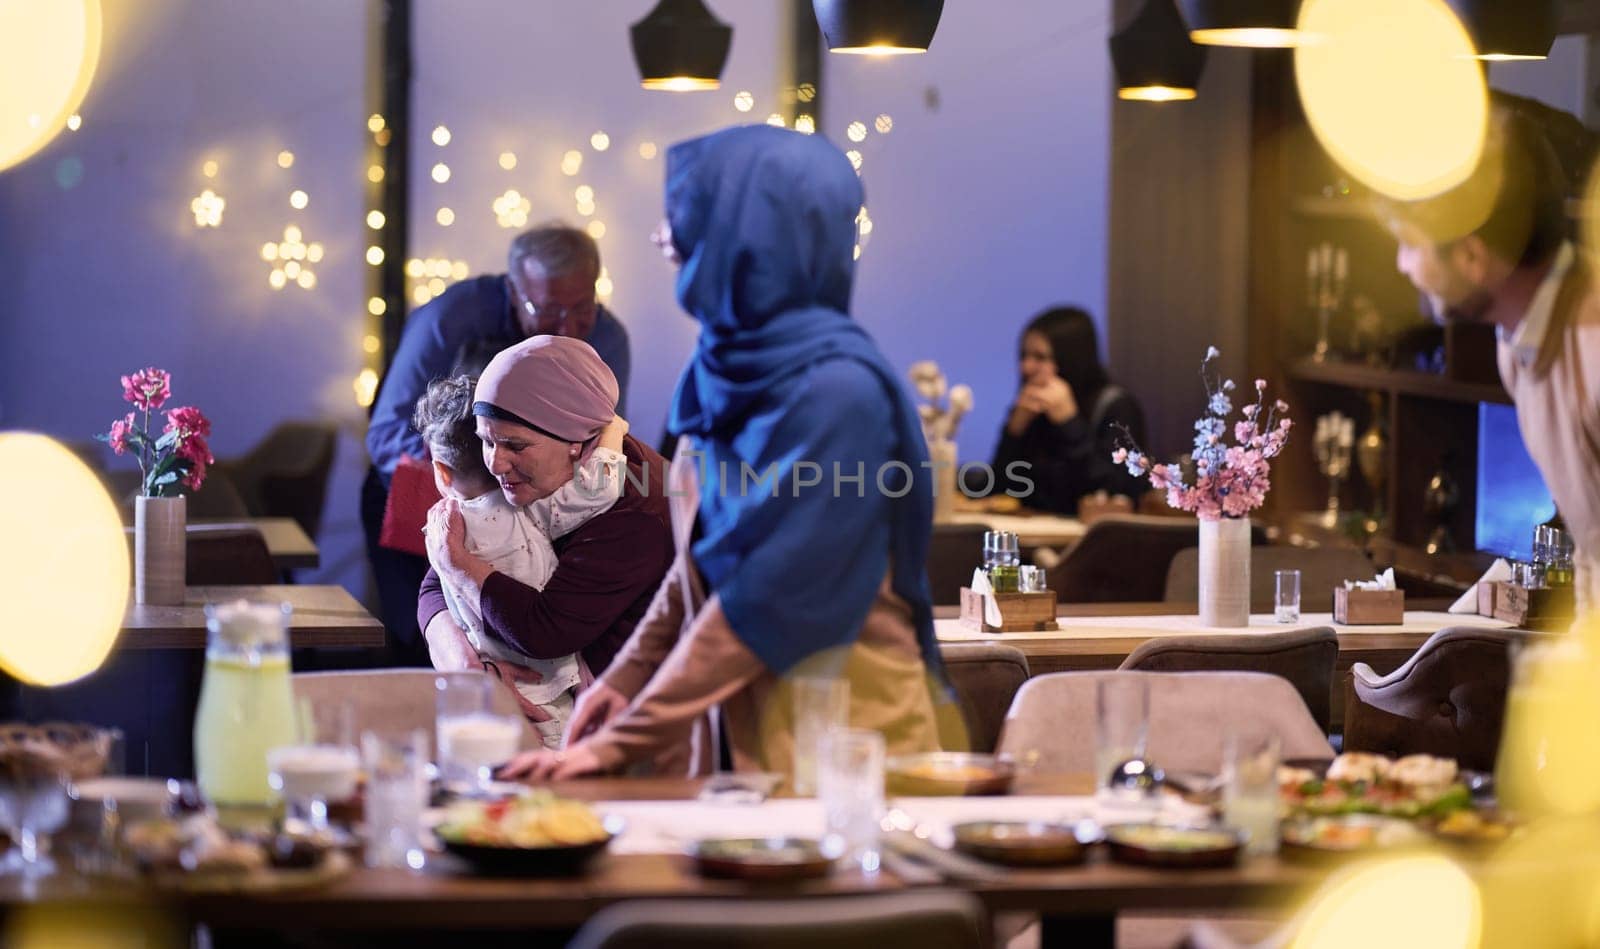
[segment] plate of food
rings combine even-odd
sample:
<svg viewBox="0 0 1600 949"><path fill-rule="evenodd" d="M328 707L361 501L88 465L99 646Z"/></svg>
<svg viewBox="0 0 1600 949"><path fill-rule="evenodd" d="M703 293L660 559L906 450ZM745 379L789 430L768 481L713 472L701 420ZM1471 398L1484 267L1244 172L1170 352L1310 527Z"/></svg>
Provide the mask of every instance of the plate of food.
<svg viewBox="0 0 1600 949"><path fill-rule="evenodd" d="M141 881L159 889L199 893L264 892L322 885L348 872L354 864L348 853L316 839L278 834L257 835L224 829L211 814L202 812L176 817L161 817L131 822L123 832L123 844Z"/></svg>
<svg viewBox="0 0 1600 949"><path fill-rule="evenodd" d="M885 772L888 794L904 796L954 796L999 795L1009 792L1016 771L1010 760L987 754L951 752L932 752L892 757L885 763Z"/></svg>
<svg viewBox="0 0 1600 949"><path fill-rule="evenodd" d="M1324 857L1369 853L1417 846L1426 842L1427 837L1411 820L1368 813L1347 813L1321 816L1304 815L1286 820L1280 827L1283 850L1288 855Z"/></svg>
<svg viewBox="0 0 1600 949"><path fill-rule="evenodd" d="M582 802L560 798L545 791L525 795L491 800L459 800L449 805L434 831L445 850L469 862L476 870L493 875L546 876L578 874L623 828L619 818L603 818Z"/></svg>
<svg viewBox="0 0 1600 949"><path fill-rule="evenodd" d="M1044 821L979 821L954 824L951 829L955 849L989 862L1010 866L1058 866L1082 863L1090 846L1104 839L1103 831L1090 819L1074 823L1063 823Z"/></svg>
<svg viewBox="0 0 1600 949"><path fill-rule="evenodd" d="M1454 760L1424 755L1413 755L1395 759L1380 755L1357 752L1338 755L1320 775L1314 768L1289 764L1279 769L1280 794L1292 815L1316 815L1372 814L1404 818L1440 817L1473 806L1472 794Z"/></svg>
<svg viewBox="0 0 1600 949"><path fill-rule="evenodd" d="M1237 862L1246 840L1243 832L1232 828L1176 826L1152 823L1133 823L1107 827L1105 834L1113 859L1126 863L1165 868L1194 868L1231 866Z"/></svg>
<svg viewBox="0 0 1600 949"><path fill-rule="evenodd" d="M784 881L825 877L832 869L835 859L826 853L818 839L792 837L768 837L764 838L714 838L700 840L690 847L689 854L701 874L709 877L758 881Z"/></svg>
<svg viewBox="0 0 1600 949"><path fill-rule="evenodd" d="M1520 829L1520 823L1506 814L1493 810L1458 810L1426 823L1426 827L1434 836L1452 845L1472 853L1485 853L1496 848Z"/></svg>

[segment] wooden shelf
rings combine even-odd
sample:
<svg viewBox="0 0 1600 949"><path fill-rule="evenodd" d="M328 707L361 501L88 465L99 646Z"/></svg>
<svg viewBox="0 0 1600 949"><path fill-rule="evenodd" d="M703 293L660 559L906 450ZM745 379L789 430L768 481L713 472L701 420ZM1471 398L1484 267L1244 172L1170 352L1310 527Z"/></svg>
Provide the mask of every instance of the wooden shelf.
<svg viewBox="0 0 1600 949"><path fill-rule="evenodd" d="M1371 199L1347 196L1300 195L1291 199L1289 207L1296 214L1312 218L1377 223Z"/></svg>
<svg viewBox="0 0 1600 949"><path fill-rule="evenodd" d="M1500 384L1464 382L1432 374L1412 371L1388 369L1338 361L1317 362L1307 357L1293 363L1289 368L1290 377L1297 380L1367 390L1377 390L1388 394L1456 402L1511 404L1511 399Z"/></svg>

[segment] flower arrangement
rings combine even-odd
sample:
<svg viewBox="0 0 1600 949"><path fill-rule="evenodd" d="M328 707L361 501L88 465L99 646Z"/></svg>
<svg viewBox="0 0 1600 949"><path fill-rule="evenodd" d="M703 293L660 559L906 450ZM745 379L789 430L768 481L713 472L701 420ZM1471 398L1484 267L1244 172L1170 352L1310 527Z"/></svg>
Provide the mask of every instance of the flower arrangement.
<svg viewBox="0 0 1600 949"><path fill-rule="evenodd" d="M973 394L970 386L962 385L948 387L946 377L934 361L919 361L910 367L909 376L917 393L927 403L917 406L925 437L929 444L953 439L960 421L973 405Z"/></svg>
<svg viewBox="0 0 1600 949"><path fill-rule="evenodd" d="M1152 464L1124 427L1111 458L1137 477L1148 475L1152 487L1165 492L1170 507L1194 513L1203 520L1244 517L1263 503L1270 486L1270 460L1282 451L1293 423L1287 416L1288 405L1281 400L1265 403L1266 380L1255 380L1256 401L1241 408L1242 418L1233 425L1234 446L1225 442L1235 385L1231 379L1221 379L1212 364L1221 353L1214 347L1208 347L1200 372L1208 395L1207 414L1195 422L1194 448L1191 454L1195 467L1195 484L1187 484L1178 465Z"/></svg>
<svg viewBox="0 0 1600 949"><path fill-rule="evenodd" d="M141 493L148 498L180 495L180 487L198 491L204 481L207 469L214 461L207 440L212 432L209 420L194 406L181 406L167 410L165 427L157 438L151 432L151 415L160 411L171 396L170 373L151 366L121 379L123 398L136 409L112 423L109 433L95 436L100 440L109 443L114 453L120 455L132 451L142 470Z"/></svg>

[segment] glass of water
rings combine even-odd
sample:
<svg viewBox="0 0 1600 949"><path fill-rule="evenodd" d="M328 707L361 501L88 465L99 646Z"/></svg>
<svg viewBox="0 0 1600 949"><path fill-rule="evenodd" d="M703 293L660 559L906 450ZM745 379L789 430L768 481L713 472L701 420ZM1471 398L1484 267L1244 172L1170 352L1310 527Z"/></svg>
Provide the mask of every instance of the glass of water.
<svg viewBox="0 0 1600 949"><path fill-rule="evenodd" d="M1141 803L1144 795L1138 795L1139 800L1123 800L1110 786L1111 775L1125 762L1145 759L1150 697L1148 680L1139 674L1112 674L1096 681L1096 794L1103 799L1118 798L1120 803Z"/></svg>
<svg viewBox="0 0 1600 949"><path fill-rule="evenodd" d="M882 734L872 730L836 728L822 736L817 755L817 791L824 810L826 826L824 849L831 855L846 857L867 872L875 872L879 865L879 834L884 805L885 742Z"/></svg>
<svg viewBox="0 0 1600 949"><path fill-rule="evenodd" d="M1280 794L1277 779L1280 751L1278 735L1263 729L1234 730L1225 736L1223 758L1223 817L1226 824L1248 832L1247 852L1258 855L1275 853L1279 847Z"/></svg>
<svg viewBox="0 0 1600 949"><path fill-rule="evenodd" d="M450 674L436 678L436 733L440 766L447 779L468 784L475 793L487 797L495 768L506 763L516 754L523 732L522 719L495 710L493 701L498 682L485 674Z"/></svg>
<svg viewBox="0 0 1600 949"><path fill-rule="evenodd" d="M850 696L849 681L842 677L812 677L802 676L792 679L794 727L794 790L798 796L809 796L816 793L817 755L821 738L831 730L847 725Z"/></svg>
<svg viewBox="0 0 1600 949"><path fill-rule="evenodd" d="M1275 572L1275 620L1279 623L1296 623L1300 621L1301 599L1301 572L1297 569L1280 569Z"/></svg>
<svg viewBox="0 0 1600 949"><path fill-rule="evenodd" d="M361 745L363 766L368 778L364 808L366 845L365 858L367 866L378 867L421 869L425 861L422 840L422 818L428 797L427 765L429 757L428 737L420 728L402 736L383 735L369 731L362 734Z"/></svg>

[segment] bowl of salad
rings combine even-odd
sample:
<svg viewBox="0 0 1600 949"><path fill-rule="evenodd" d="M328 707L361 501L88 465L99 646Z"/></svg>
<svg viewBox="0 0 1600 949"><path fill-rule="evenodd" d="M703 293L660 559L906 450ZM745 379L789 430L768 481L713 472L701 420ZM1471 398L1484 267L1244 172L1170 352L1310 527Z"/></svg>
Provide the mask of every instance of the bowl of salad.
<svg viewBox="0 0 1600 949"><path fill-rule="evenodd" d="M582 802L561 798L545 792L493 800L458 800L449 806L434 832L446 850L471 864L476 870L491 875L552 876L577 874L622 831L620 818L603 818Z"/></svg>

